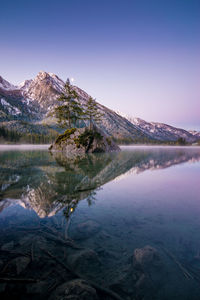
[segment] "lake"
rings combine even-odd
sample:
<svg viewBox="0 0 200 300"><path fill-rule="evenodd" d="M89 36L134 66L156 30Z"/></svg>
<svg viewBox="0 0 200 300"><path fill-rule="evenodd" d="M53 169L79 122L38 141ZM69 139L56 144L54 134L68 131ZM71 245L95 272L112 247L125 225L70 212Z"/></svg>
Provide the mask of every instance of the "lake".
<svg viewBox="0 0 200 300"><path fill-rule="evenodd" d="M155 147L123 146L120 153L91 154L81 158L64 157L61 153L50 154L46 147L12 147L0 146L0 295L1 299L81 299L101 299L110 300L114 299L137 300L200 299L200 147Z"/></svg>

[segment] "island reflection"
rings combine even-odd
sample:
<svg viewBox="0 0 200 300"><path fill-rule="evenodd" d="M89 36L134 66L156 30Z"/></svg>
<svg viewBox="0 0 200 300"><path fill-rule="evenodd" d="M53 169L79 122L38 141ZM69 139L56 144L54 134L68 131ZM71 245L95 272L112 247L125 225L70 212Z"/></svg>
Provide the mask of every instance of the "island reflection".
<svg viewBox="0 0 200 300"><path fill-rule="evenodd" d="M89 206L94 202L97 191L105 184L115 179L130 175L130 173L138 174L147 170L158 170L186 162L191 162L200 161L200 152L198 148L158 149L144 149L143 149L135 149L131 151L124 150L118 153L96 154L89 154L82 157L70 158L65 156L59 152L55 153L50 156L48 152L31 152L1 153L1 178L0 185L1 194L0 211L12 204L16 203L28 209L33 209L39 217L49 217L54 215L62 209L67 220L75 210L79 202L84 199L87 199Z"/></svg>

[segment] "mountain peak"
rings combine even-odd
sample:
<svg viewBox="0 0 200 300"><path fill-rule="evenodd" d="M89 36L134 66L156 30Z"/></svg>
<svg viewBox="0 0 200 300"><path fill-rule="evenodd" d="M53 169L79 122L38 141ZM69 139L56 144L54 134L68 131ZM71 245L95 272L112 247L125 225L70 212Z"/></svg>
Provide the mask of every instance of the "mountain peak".
<svg viewBox="0 0 200 300"><path fill-rule="evenodd" d="M32 81L38 84L43 84L43 82L45 82L52 85L52 87L56 90L60 92L63 90L64 85L64 81L61 79L55 74L50 72L41 71L37 74L36 78Z"/></svg>
<svg viewBox="0 0 200 300"><path fill-rule="evenodd" d="M40 71L37 75L36 78L37 79L43 80L44 79L48 77L50 77L49 73L48 73L44 71Z"/></svg>
<svg viewBox="0 0 200 300"><path fill-rule="evenodd" d="M58 80L62 82L64 81L62 80L55 74L51 72L41 71L37 74L37 75L35 79L39 79L42 80L48 78L55 79L53 80Z"/></svg>
<svg viewBox="0 0 200 300"><path fill-rule="evenodd" d="M122 112L118 111L116 111L117 114L125 118L130 122L135 125L139 125L145 123L147 122L142 119L137 117L134 117L130 115L128 115Z"/></svg>

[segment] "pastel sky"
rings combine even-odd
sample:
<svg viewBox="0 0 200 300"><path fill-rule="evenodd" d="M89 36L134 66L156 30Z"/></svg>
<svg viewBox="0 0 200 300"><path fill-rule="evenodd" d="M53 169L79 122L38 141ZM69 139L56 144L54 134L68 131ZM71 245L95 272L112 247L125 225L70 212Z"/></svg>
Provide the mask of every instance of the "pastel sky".
<svg viewBox="0 0 200 300"><path fill-rule="evenodd" d="M34 78L40 70L54 73L65 80L69 77L75 78L74 83L94 97L101 103L115 110L150 121L158 121L189 129L200 129L200 0L194 0L56 0L1 0L0 29L0 75L12 83L17 84L26 79Z"/></svg>

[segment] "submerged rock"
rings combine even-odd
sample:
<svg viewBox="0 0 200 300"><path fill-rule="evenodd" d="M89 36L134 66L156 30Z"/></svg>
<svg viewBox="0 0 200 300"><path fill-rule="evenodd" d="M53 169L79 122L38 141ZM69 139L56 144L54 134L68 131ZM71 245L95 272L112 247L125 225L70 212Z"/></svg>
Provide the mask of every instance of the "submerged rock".
<svg viewBox="0 0 200 300"><path fill-rule="evenodd" d="M56 289L49 299L50 300L76 300L96 300L100 299L98 297L95 289L89 285L87 281L80 279L77 279L70 281L63 284Z"/></svg>
<svg viewBox="0 0 200 300"><path fill-rule="evenodd" d="M134 250L133 259L133 273L135 276L135 281L134 285L137 297L139 298L145 299L154 299L155 295L165 282L166 276L166 271L164 267L163 262L159 253L156 249L148 245L143 248L138 248Z"/></svg>
<svg viewBox="0 0 200 300"><path fill-rule="evenodd" d="M143 267L151 264L156 265L160 264L160 258L158 252L155 248L152 247L147 245L143 248L138 248L134 250L134 254L133 259L134 264L138 264L142 266Z"/></svg>
<svg viewBox="0 0 200 300"><path fill-rule="evenodd" d="M87 239L93 237L94 234L98 233L100 229L100 225L96 222L91 220L88 220L88 221L78 224L76 228L76 232L73 236L74 239Z"/></svg>
<svg viewBox="0 0 200 300"><path fill-rule="evenodd" d="M85 249L83 250L76 252L78 253L71 254L68 258L68 262L72 269L73 269L77 272L83 274L93 274L94 270L99 268L101 264L100 260L96 252L90 249Z"/></svg>
<svg viewBox="0 0 200 300"><path fill-rule="evenodd" d="M65 131L64 134L59 135L55 142L50 146L49 150L54 151L61 151L66 154L71 156L74 155L82 155L86 153L106 152L121 151L117 144L113 141L111 137L106 135L104 132L99 129L95 128L92 131L87 128L73 128Z"/></svg>

